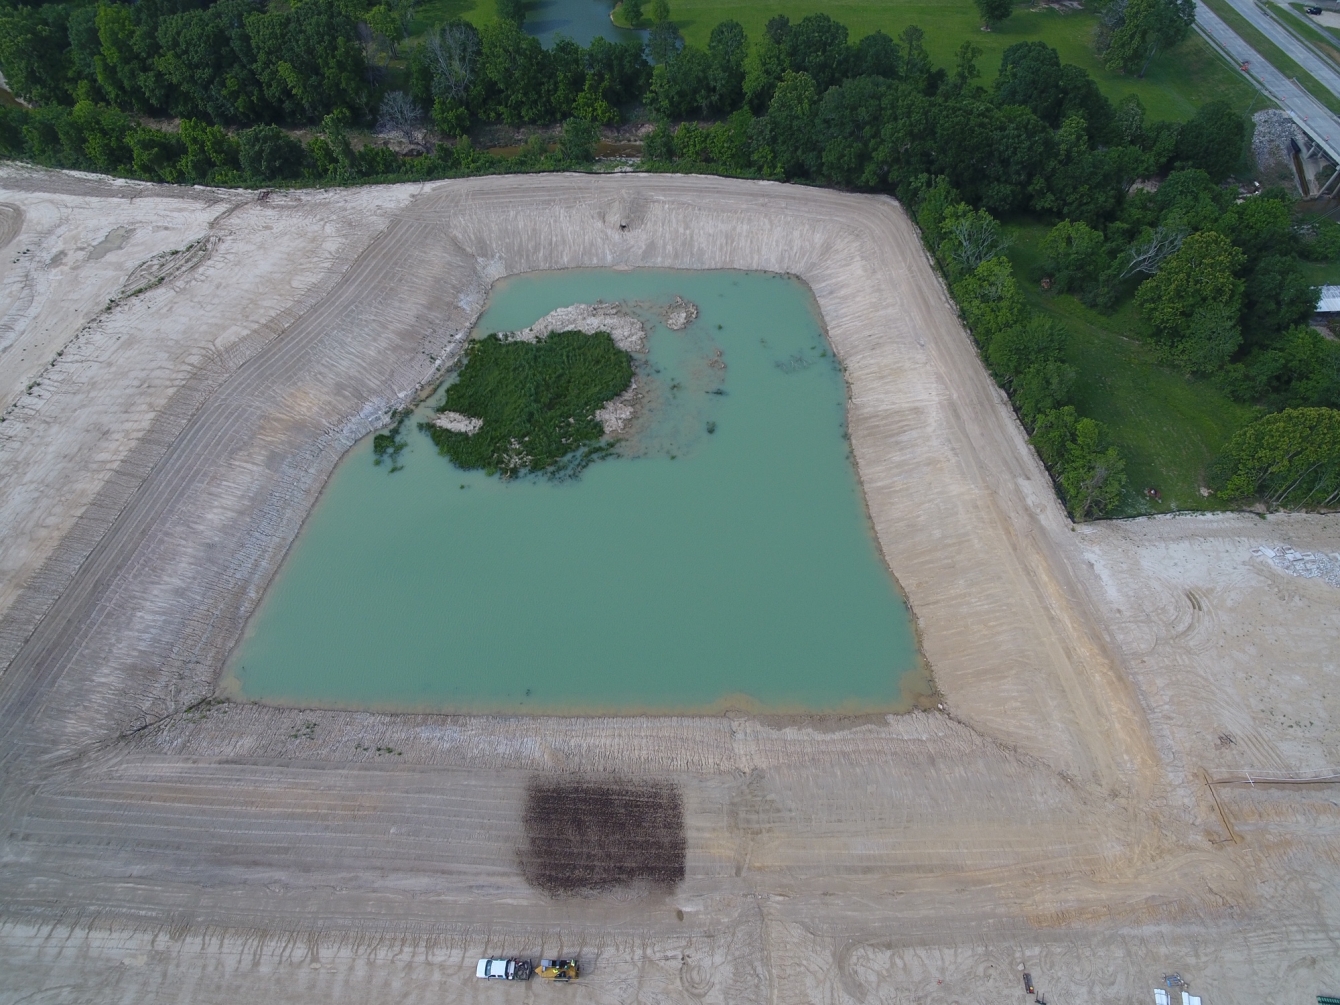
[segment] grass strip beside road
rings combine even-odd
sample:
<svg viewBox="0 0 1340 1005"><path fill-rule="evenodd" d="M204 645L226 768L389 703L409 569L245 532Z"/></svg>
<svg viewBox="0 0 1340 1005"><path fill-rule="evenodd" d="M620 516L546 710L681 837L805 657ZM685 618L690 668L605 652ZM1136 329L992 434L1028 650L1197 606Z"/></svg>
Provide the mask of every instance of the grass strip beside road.
<svg viewBox="0 0 1340 1005"><path fill-rule="evenodd" d="M1272 41L1238 13L1232 6L1223 0L1202 0L1208 7L1263 58L1287 77L1291 78L1319 102L1336 114L1340 116L1340 100L1283 51Z"/></svg>

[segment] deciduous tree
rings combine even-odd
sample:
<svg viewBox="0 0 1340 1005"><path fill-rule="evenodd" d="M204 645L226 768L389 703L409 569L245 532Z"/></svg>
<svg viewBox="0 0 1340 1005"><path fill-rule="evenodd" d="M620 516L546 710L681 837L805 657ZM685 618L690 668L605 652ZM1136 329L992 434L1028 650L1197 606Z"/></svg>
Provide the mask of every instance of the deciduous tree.
<svg viewBox="0 0 1340 1005"><path fill-rule="evenodd" d="M1328 408L1297 408L1266 416L1236 433L1211 473L1212 482L1227 500L1261 499L1270 506L1293 509L1334 506L1340 499L1340 411Z"/></svg>
<svg viewBox="0 0 1340 1005"><path fill-rule="evenodd" d="M1192 373L1211 373L1229 360L1242 338L1236 322L1243 295L1243 283L1236 275L1246 257L1221 234L1206 230L1186 237L1178 251L1167 257L1158 273L1139 287L1135 299L1154 334L1175 361Z"/></svg>

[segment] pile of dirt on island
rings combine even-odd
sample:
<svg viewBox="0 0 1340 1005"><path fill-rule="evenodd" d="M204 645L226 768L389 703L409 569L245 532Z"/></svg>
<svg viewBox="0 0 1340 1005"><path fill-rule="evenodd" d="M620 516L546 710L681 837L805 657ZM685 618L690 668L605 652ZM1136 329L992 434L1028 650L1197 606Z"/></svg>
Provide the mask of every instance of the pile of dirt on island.
<svg viewBox="0 0 1340 1005"><path fill-rule="evenodd" d="M553 895L604 891L616 886L635 884L670 887L685 876L686 842L682 796L677 786L661 782L534 777L528 785L524 818L526 845L519 858L527 883Z"/></svg>

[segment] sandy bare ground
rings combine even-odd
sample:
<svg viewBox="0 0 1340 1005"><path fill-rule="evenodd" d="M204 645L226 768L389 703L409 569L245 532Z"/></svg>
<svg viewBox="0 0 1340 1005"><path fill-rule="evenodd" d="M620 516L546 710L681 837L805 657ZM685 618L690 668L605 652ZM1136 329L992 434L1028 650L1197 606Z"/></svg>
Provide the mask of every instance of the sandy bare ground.
<svg viewBox="0 0 1340 1005"><path fill-rule="evenodd" d="M487 986L470 976L478 954L579 952L589 965L584 1001L998 1001L1022 994L1021 965L1051 1001L1146 1001L1164 973L1179 970L1208 1002L1304 1001L1340 986L1340 812L1333 784L1236 785L1243 771L1313 779L1340 765L1340 588L1290 575L1253 553L1263 545L1340 552L1340 518L1192 517L1072 528L1002 396L984 373L903 213L893 201L717 178L544 176L275 195L183 190L6 169L0 177L4 309L0 355L6 421L0 425L0 919L0 1001L469 1000L578 991ZM208 704L223 661L340 455L451 359L499 276L573 266L742 268L794 273L813 288L850 385L850 435L881 547L909 600L945 709L871 722L770 722L747 718L549 719L384 715ZM677 888L555 899L528 888L517 865L524 791L533 776L596 772L672 782L684 793L688 860ZM134 296L162 256L192 246L209 252Z"/></svg>

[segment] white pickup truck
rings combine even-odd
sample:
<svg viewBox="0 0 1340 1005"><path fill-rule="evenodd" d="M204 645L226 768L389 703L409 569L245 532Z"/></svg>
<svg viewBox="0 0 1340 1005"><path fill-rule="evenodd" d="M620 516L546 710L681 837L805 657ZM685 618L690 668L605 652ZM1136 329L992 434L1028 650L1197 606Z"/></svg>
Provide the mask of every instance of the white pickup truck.
<svg viewBox="0 0 1340 1005"><path fill-rule="evenodd" d="M477 978L516 980L529 980L532 975L532 965L529 960L516 958L487 958L478 960L476 974Z"/></svg>

